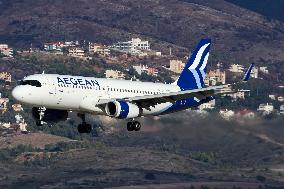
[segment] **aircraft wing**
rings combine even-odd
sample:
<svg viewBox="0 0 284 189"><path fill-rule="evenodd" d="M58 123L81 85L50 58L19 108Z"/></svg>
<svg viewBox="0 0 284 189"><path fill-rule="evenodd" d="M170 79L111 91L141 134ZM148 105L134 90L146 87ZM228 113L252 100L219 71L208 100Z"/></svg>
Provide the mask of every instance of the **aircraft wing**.
<svg viewBox="0 0 284 189"><path fill-rule="evenodd" d="M141 107L144 108L148 108L155 105L168 102L174 103L175 101L190 98L196 97L200 100L204 99L207 97L215 95L222 94L232 93L232 91L228 89L230 85L220 85L222 86L217 86L198 89L191 90L187 90L176 92L165 93L154 95L149 95L141 96L126 98L118 99L120 98L106 99L102 99L97 102L97 106L102 106L112 101L117 101L121 100L129 102L133 102L137 104Z"/></svg>
<svg viewBox="0 0 284 189"><path fill-rule="evenodd" d="M148 108L155 105L168 102L174 103L175 101L189 98L193 98L195 97L200 100L206 99L206 97L218 95L235 93L237 91L231 90L231 88L230 87L236 84L238 83L233 84L229 84L225 85L215 86L204 88L190 90L186 90L177 92L164 93L155 95L149 95L133 97L118 99L120 98L106 99L101 99L95 104L99 107L102 107L109 102L123 100L121 101L133 102L137 104L141 107L144 108ZM246 72L241 82L247 82L250 76L254 64L251 64L249 68Z"/></svg>

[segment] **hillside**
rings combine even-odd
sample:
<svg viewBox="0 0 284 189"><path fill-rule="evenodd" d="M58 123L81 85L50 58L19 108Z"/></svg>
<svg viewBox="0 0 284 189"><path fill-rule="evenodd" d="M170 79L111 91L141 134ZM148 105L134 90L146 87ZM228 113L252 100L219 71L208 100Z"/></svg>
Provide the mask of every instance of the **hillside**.
<svg viewBox="0 0 284 189"><path fill-rule="evenodd" d="M31 149L22 153L15 151L25 147L7 150L0 149L0 188L7 188L92 188L121 187L125 188L136 185L140 188L157 188L159 183L161 188L191 188L191 184L199 189L201 184L212 188L247 188L256 189L264 185L268 188L283 189L283 176L284 140L282 136L283 130L283 119L258 123L251 123L243 126L218 119L217 116L201 117L185 112L166 116L162 116L158 121L151 118L144 119L144 126L141 132L125 132L124 121L111 121L106 127L114 127L116 131L111 134L106 134L102 137L89 138L88 140L81 141L82 145L71 143L45 146L44 150ZM8 159L3 159L3 153L9 151Z"/></svg>
<svg viewBox="0 0 284 189"><path fill-rule="evenodd" d="M32 145L32 147L36 148L40 148L42 149L46 146L45 145L58 143L59 142L71 142L72 140L62 137L59 136L42 133L31 133L24 135L20 134L16 134L9 136L4 136L2 132L1 134L0 141L0 149L11 148L17 147L17 146L22 145L29 146L27 145Z"/></svg>
<svg viewBox="0 0 284 189"><path fill-rule="evenodd" d="M268 0L252 0L248 1L236 0L226 0L229 2L233 3L237 5L245 8L259 13L267 17L267 18L276 19L283 21L284 21L284 13L283 15L284 2L281 0L276 0L272 1Z"/></svg>
<svg viewBox="0 0 284 189"><path fill-rule="evenodd" d="M283 60L284 56L282 52L284 45L284 27L281 22L268 20L265 17L222 0L207 1L185 0L172 0L168 1L156 0L124 0L120 1L110 0L70 0L55 1L45 0L38 1L28 0L17 0L13 1L1 1L0 12L0 41L9 43L20 47L33 45L38 46L47 41L62 40L88 40L100 42L107 44L120 40L126 40L131 37L138 36L145 38L151 41L153 48L161 50L165 53L168 53L168 47L173 46L175 51L180 51L185 52L183 48L192 49L197 42L199 38L206 37L212 38L214 42L213 54L219 59L228 61L229 60L236 62L258 61L263 63L270 62L278 62Z"/></svg>

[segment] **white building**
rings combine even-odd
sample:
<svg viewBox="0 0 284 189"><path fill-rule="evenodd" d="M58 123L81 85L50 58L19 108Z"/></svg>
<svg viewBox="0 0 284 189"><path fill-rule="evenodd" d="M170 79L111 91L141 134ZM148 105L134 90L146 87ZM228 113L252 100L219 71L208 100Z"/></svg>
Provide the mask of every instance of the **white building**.
<svg viewBox="0 0 284 189"><path fill-rule="evenodd" d="M181 73L183 70L185 66L185 62L184 64L181 60L170 60L170 71L177 73Z"/></svg>
<svg viewBox="0 0 284 189"><path fill-rule="evenodd" d="M8 107L7 104L9 103L9 99L7 98L0 98L0 113L5 113L6 112Z"/></svg>
<svg viewBox="0 0 284 189"><path fill-rule="evenodd" d="M69 51L69 56L80 58L83 58L85 55L85 53L83 49L78 47L72 47L74 48L70 48Z"/></svg>
<svg viewBox="0 0 284 189"><path fill-rule="evenodd" d="M258 109L257 110L257 111L262 112L265 114L270 114L274 111L274 107L271 103L267 103L265 104L260 104Z"/></svg>
<svg viewBox="0 0 284 189"><path fill-rule="evenodd" d="M21 104L13 104L12 107L15 112L19 112L23 111L23 108Z"/></svg>
<svg viewBox="0 0 284 189"><path fill-rule="evenodd" d="M141 65L137 66L133 66L134 70L140 75L143 73L145 73L149 75L158 76L158 70L156 68L150 67L144 65Z"/></svg>
<svg viewBox="0 0 284 189"><path fill-rule="evenodd" d="M104 56L109 56L110 54L110 49L103 45L95 43L91 43L90 41L89 46L89 52L92 53L97 53Z"/></svg>
<svg viewBox="0 0 284 189"><path fill-rule="evenodd" d="M4 49L9 48L8 44L0 44L0 49Z"/></svg>
<svg viewBox="0 0 284 189"><path fill-rule="evenodd" d="M25 123L25 121L23 117L19 114L15 115L16 122L19 126L20 131L23 132L27 132L27 123Z"/></svg>
<svg viewBox="0 0 284 189"><path fill-rule="evenodd" d="M5 72L1 72L0 75L0 80L5 81L7 83L11 83L12 79L12 77L11 73Z"/></svg>
<svg viewBox="0 0 284 189"><path fill-rule="evenodd" d="M144 65L138 65L140 66L136 65L138 66L133 66L134 70L140 75L143 73L147 73L148 71L148 67Z"/></svg>
<svg viewBox="0 0 284 189"><path fill-rule="evenodd" d="M284 97L282 96L278 96L277 100L280 102L284 102Z"/></svg>
<svg viewBox="0 0 284 189"><path fill-rule="evenodd" d="M44 50L47 51L57 51L61 52L65 46L66 49L67 48L79 46L79 42L77 41L68 41L64 42L62 41L59 41L55 42L49 42L44 44Z"/></svg>
<svg viewBox="0 0 284 189"><path fill-rule="evenodd" d="M27 125L28 127L27 123L19 123L19 127L21 132L26 133L27 131Z"/></svg>
<svg viewBox="0 0 284 189"><path fill-rule="evenodd" d="M112 47L128 53L135 54L139 54L143 51L142 50L148 51L152 50L150 49L150 45L148 41L143 41L139 38L132 38L131 41L121 42L119 42L113 45Z"/></svg>
<svg viewBox="0 0 284 189"><path fill-rule="evenodd" d="M263 73L268 74L269 72L267 68L268 67L259 67L259 71Z"/></svg>
<svg viewBox="0 0 284 189"><path fill-rule="evenodd" d="M251 111L253 110L246 109L244 109L242 110L238 112L237 112L236 116L237 118L250 119L254 119L256 116L255 112Z"/></svg>
<svg viewBox="0 0 284 189"><path fill-rule="evenodd" d="M251 73L251 77L254 78L258 78L258 69L259 68L253 67Z"/></svg>
<svg viewBox="0 0 284 189"><path fill-rule="evenodd" d="M8 49L1 50L1 52L4 56L9 57L11 57L9 58L13 57L13 49L12 48L8 48Z"/></svg>
<svg viewBox="0 0 284 189"><path fill-rule="evenodd" d="M250 96L250 90L246 90L240 89L242 90L238 90L237 92L230 94L226 94L223 96L229 96L235 100L240 99L245 99L246 96Z"/></svg>
<svg viewBox="0 0 284 189"><path fill-rule="evenodd" d="M272 94L271 93L268 97L272 100L276 100L276 95Z"/></svg>
<svg viewBox="0 0 284 189"><path fill-rule="evenodd" d="M75 47L80 45L79 42L80 41L65 41L63 46L66 47Z"/></svg>
<svg viewBox="0 0 284 189"><path fill-rule="evenodd" d="M244 66L242 65L236 64L232 64L229 69L229 71L233 72L234 73L243 73L244 71Z"/></svg>
<svg viewBox="0 0 284 189"><path fill-rule="evenodd" d="M110 56L111 53L109 52L111 52L110 49L109 49L106 47L100 47L102 48L98 48L96 53L97 53L104 56Z"/></svg>
<svg viewBox="0 0 284 189"><path fill-rule="evenodd" d="M44 50L47 51L62 51L62 49L64 46L64 42L62 42L58 41L60 42L55 42L45 43L44 46Z"/></svg>
<svg viewBox="0 0 284 189"><path fill-rule="evenodd" d="M272 100L276 100L280 102L284 102L284 96L279 95L275 94L270 94L268 97Z"/></svg>
<svg viewBox="0 0 284 189"><path fill-rule="evenodd" d="M13 57L13 49L12 48L8 48L10 47L6 44L0 44L0 53L7 57Z"/></svg>
<svg viewBox="0 0 284 189"><path fill-rule="evenodd" d="M7 129L11 127L11 123L10 122L8 123L2 123L2 127Z"/></svg>
<svg viewBox="0 0 284 189"><path fill-rule="evenodd" d="M125 74L120 71L114 70L106 70L105 74L106 78L120 79L124 79Z"/></svg>
<svg viewBox="0 0 284 189"><path fill-rule="evenodd" d="M216 103L215 99L213 100L209 101L211 102L201 104L198 108L200 109L198 110L202 110L200 111L205 110L211 110L215 108Z"/></svg>
<svg viewBox="0 0 284 189"><path fill-rule="evenodd" d="M222 118L226 120L230 120L231 119L235 116L235 112L231 110L226 109L224 110L220 110L219 113Z"/></svg>
<svg viewBox="0 0 284 189"><path fill-rule="evenodd" d="M284 105L281 105L280 108L280 115L284 115Z"/></svg>
<svg viewBox="0 0 284 189"><path fill-rule="evenodd" d="M210 70L208 74L207 74L204 82L206 86L214 86L218 84L226 84L226 73L221 71L219 70L221 69L216 69L218 70Z"/></svg>

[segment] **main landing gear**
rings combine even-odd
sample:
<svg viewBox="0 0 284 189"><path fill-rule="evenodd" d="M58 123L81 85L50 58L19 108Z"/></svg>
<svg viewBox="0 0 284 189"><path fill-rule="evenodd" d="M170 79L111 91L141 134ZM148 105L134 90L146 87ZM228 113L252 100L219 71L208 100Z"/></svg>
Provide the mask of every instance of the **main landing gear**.
<svg viewBox="0 0 284 189"><path fill-rule="evenodd" d="M139 131L141 129L141 125L140 122L136 121L133 120L133 121L128 122L127 125L127 130L130 131Z"/></svg>
<svg viewBox="0 0 284 189"><path fill-rule="evenodd" d="M85 114L78 114L78 118L79 116L82 120L82 123L78 125L78 126L77 128L79 133L91 133L92 129L92 128L91 124L87 124L85 118Z"/></svg>

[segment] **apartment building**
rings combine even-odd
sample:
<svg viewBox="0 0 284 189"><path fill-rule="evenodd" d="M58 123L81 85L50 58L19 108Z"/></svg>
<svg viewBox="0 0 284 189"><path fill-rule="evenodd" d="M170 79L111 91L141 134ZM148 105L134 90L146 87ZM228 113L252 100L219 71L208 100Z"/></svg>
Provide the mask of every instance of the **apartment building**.
<svg viewBox="0 0 284 189"><path fill-rule="evenodd" d="M78 58L83 58L85 55L84 49L83 49L79 47L73 47L69 49L68 54L70 56Z"/></svg>
<svg viewBox="0 0 284 189"><path fill-rule="evenodd" d="M141 51L150 51L150 45L148 41L143 41L139 38L133 38L129 41L123 42L118 42L112 45L112 47L120 50L124 52L134 54L139 54L143 52Z"/></svg>
<svg viewBox="0 0 284 189"><path fill-rule="evenodd" d="M119 79L124 79L125 74L120 71L114 70L106 70L105 73L106 78Z"/></svg>
<svg viewBox="0 0 284 189"><path fill-rule="evenodd" d="M184 64L181 60L170 60L170 66L169 70L173 72L178 73L178 74L182 72L185 66L185 62Z"/></svg>
<svg viewBox="0 0 284 189"><path fill-rule="evenodd" d="M225 71L223 72L219 70L221 69L216 69L218 70L210 70L208 74L206 76L205 81L204 81L206 86L214 86L218 84L226 84L226 75Z"/></svg>

